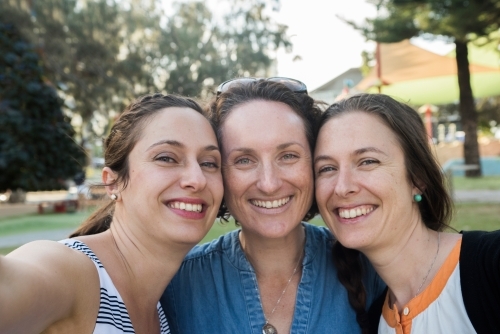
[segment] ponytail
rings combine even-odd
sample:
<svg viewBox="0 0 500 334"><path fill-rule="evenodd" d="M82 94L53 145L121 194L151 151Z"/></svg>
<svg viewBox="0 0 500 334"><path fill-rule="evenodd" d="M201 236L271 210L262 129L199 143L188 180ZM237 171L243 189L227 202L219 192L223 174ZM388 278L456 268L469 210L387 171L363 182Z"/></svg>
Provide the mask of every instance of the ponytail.
<svg viewBox="0 0 500 334"><path fill-rule="evenodd" d="M105 231L109 229L112 221L112 217L114 212L115 206L115 201L107 201L86 219L69 237L72 238L80 236L97 234Z"/></svg>
<svg viewBox="0 0 500 334"><path fill-rule="evenodd" d="M366 310L366 291L362 279L364 272L363 265L360 256L360 252L356 250L347 248L343 246L336 240L333 247L333 261L337 268L339 281L343 284L347 291L349 302L355 311L356 313L356 319L362 331L362 334L369 334L369 327L368 314Z"/></svg>

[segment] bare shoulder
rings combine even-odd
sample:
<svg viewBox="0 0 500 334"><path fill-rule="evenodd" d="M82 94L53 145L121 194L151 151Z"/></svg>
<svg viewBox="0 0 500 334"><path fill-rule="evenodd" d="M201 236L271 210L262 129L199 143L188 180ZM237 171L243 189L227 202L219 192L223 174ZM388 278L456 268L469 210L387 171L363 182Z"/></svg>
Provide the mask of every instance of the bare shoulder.
<svg viewBox="0 0 500 334"><path fill-rule="evenodd" d="M76 314L85 309L93 313L93 307L88 307L95 302L99 292L99 280L97 272L93 263L86 255L63 244L51 241L35 241L22 246L4 257L0 257L0 308L8 312L0 324L0 333L8 332L8 328L13 329L17 332L29 332L44 329L55 323L78 317ZM97 313L98 307L98 302L95 308ZM29 323L25 319L30 319Z"/></svg>

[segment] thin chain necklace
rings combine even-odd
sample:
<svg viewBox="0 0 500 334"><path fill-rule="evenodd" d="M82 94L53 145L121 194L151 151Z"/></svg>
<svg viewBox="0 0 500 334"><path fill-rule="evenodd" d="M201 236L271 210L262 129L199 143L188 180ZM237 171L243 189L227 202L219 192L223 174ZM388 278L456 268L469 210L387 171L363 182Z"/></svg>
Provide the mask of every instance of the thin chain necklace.
<svg viewBox="0 0 500 334"><path fill-rule="evenodd" d="M262 310L266 321L262 328L262 334L278 334L277 329L269 322L269 318L272 316L280 302L292 280L298 269L302 259L302 256L300 256L298 261L282 292L276 303L269 316L265 314L264 310L260 296L260 292L257 290ZM258 284L255 277L257 275L253 275L252 277L257 288ZM254 268L255 268L248 255L247 258Z"/></svg>
<svg viewBox="0 0 500 334"><path fill-rule="evenodd" d="M433 267L439 252L440 244L440 232L438 232L438 237L437 250L430 267L417 291L415 295L416 296L418 295L421 289L425 283Z"/></svg>

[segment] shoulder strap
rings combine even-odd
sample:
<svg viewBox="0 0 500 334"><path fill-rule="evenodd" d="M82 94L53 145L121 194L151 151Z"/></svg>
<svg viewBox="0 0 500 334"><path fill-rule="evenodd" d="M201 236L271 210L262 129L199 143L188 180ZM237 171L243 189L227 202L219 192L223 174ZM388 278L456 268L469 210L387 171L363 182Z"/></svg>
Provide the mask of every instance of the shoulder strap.
<svg viewBox="0 0 500 334"><path fill-rule="evenodd" d="M499 231L489 232L478 231L462 232L463 236L460 254L460 274L462 295L466 310L470 320L475 329L478 334L487 333L496 333L500 328L500 229Z"/></svg>

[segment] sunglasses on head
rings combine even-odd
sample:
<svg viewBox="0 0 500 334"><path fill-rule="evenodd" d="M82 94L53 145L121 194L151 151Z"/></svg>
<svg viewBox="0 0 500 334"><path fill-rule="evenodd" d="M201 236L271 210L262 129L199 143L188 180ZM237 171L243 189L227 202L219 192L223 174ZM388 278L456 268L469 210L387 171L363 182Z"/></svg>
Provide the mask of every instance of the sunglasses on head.
<svg viewBox="0 0 500 334"><path fill-rule="evenodd" d="M263 80L281 83L294 92L299 93L307 93L307 89L306 85L302 82L298 80L290 78L282 77L271 77L269 78L264 78ZM228 90L231 86L236 85L245 84L257 81L263 78L245 77L241 77L239 78L234 78L226 81L219 85L217 89L217 96L218 96Z"/></svg>

